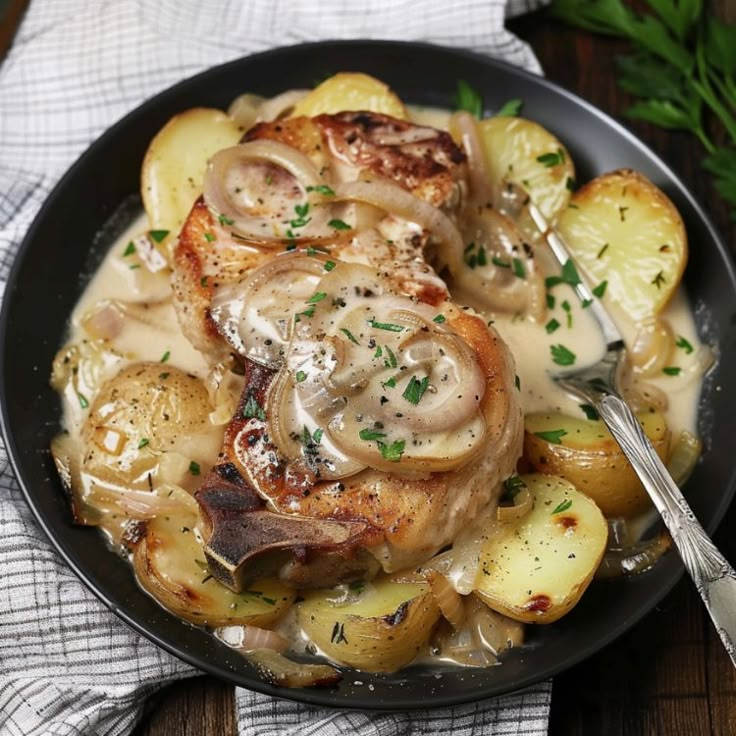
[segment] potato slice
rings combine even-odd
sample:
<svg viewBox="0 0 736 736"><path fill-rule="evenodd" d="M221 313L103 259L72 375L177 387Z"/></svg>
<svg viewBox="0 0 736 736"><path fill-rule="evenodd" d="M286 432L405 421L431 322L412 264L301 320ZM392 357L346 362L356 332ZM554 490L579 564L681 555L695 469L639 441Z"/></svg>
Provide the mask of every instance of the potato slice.
<svg viewBox="0 0 736 736"><path fill-rule="evenodd" d="M649 497L628 461L602 421L580 419L557 413L527 415L525 419L524 456L536 471L562 476L594 500L606 517L633 516L649 508L651 504ZM638 413L639 423L662 459L666 460L669 448L670 433L663 415L655 410Z"/></svg>
<svg viewBox="0 0 736 736"><path fill-rule="evenodd" d="M562 478L542 475L521 476L534 497L534 509L522 518L504 524L499 534L491 538L483 547L475 593L491 608L515 620L533 623L551 623L565 614L577 603L590 582L602 558L607 543L608 525L595 503Z"/></svg>
<svg viewBox="0 0 736 736"><path fill-rule="evenodd" d="M151 141L145 156L141 173L141 193L150 229L169 231L168 240L178 234L196 198L201 194L203 177L208 159L218 151L236 144L244 131L222 111L208 108L194 108L178 114L170 119Z"/></svg>
<svg viewBox="0 0 736 736"><path fill-rule="evenodd" d="M298 102L294 108L291 116L314 116L326 113L332 114L344 111L369 111L403 119L407 119L407 111L400 99L387 85L371 76L361 73L352 73L344 72L335 75L323 82Z"/></svg>
<svg viewBox="0 0 736 736"><path fill-rule="evenodd" d="M608 300L618 306L633 320L638 322L657 314L665 307L677 288L687 261L687 241L684 225L678 211L666 195L644 176L631 170L623 169L599 176L576 192L571 203L559 219L558 229L578 264L589 277L594 286L607 281L605 294Z"/></svg>
<svg viewBox="0 0 736 736"><path fill-rule="evenodd" d="M510 181L522 186L548 221L552 222L568 205L571 195L571 183L575 176L574 164L566 148L555 136L535 122L516 117L493 117L479 122L479 129L494 187L502 186L504 181ZM527 214L523 213L518 224L526 237L532 241L539 237L538 230Z"/></svg>
<svg viewBox="0 0 736 736"><path fill-rule="evenodd" d="M298 621L312 641L330 658L359 669L371 672L389 672L397 670L415 658L427 641L441 613L427 583L405 583L381 579L367 584L361 592L353 595L343 589L320 590L309 593L303 603L298 606Z"/></svg>
<svg viewBox="0 0 736 736"><path fill-rule="evenodd" d="M275 579L262 579L254 581L245 592L235 593L217 582L208 572L202 547L194 531L197 520L196 514L179 514L157 517L146 522L146 533L135 548L133 559L135 571L140 585L166 608L177 615L194 623L216 626L247 624L263 627L267 626L282 616L293 602L295 596L293 591Z"/></svg>

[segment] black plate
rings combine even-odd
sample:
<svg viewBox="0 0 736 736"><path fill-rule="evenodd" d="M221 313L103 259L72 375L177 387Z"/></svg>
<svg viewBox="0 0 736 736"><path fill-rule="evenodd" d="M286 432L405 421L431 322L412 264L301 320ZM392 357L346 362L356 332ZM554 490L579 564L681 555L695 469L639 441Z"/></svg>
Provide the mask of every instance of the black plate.
<svg viewBox="0 0 736 736"><path fill-rule="evenodd" d="M263 683L241 657L208 634L167 613L137 587L129 564L108 550L98 531L74 526L46 448L59 427L60 401L47 384L52 360L65 332L68 317L90 274L114 236L138 210L137 190L142 157L151 138L172 115L191 106L224 107L243 90L271 95L290 87L305 87L339 70L361 70L387 81L405 101L427 105L450 106L459 77L481 91L489 109L496 109L511 96L524 100L524 114L551 129L566 143L577 165L579 182L618 167L637 168L668 193L684 217L693 246L685 284L696 311L702 339L719 347L719 363L705 387L698 420L706 445L705 453L688 486L693 510L711 533L720 520L736 488L733 454L733 419L736 403L736 363L735 337L736 291L733 269L725 248L705 214L670 169L624 128L585 102L546 81L499 62L475 54L420 44L376 42L330 42L274 50L220 66L179 84L143 104L97 140L54 189L24 240L8 285L0 324L2 413L6 443L30 506L58 550L87 585L128 624L172 653L210 673L255 690L315 704L368 709L406 709L462 703L518 689L566 669L616 638L643 616L670 590L683 570L674 553L667 556L653 571L632 579L593 584L573 612L549 627L530 627L529 645L508 654L502 666L475 670L432 670L414 667L391 676L347 675L337 689L284 691ZM97 235L109 219L127 202L103 238Z"/></svg>

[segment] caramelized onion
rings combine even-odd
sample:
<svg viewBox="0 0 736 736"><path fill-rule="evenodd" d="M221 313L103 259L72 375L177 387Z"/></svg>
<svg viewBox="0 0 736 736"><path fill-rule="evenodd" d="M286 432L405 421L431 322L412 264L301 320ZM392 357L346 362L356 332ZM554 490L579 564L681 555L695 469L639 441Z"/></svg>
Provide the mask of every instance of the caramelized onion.
<svg viewBox="0 0 736 736"><path fill-rule="evenodd" d="M533 498L528 488L524 487L519 490L514 497L512 505L499 505L497 508L497 518L499 522L506 522L521 518L530 512L533 507Z"/></svg>
<svg viewBox="0 0 736 736"><path fill-rule="evenodd" d="M129 518L138 519L150 519L162 514L167 514L185 511L189 513L196 513L198 508L197 504L193 497L182 488L168 484L162 484L154 491L140 491L120 488L104 487L91 483L85 498L88 503L104 513L122 513Z"/></svg>
<svg viewBox="0 0 736 736"><path fill-rule="evenodd" d="M627 352L629 359L633 366L636 373L645 377L649 377L661 374L662 368L668 365L674 348L674 335L671 327L667 321L659 317L653 317L639 324L633 341Z"/></svg>
<svg viewBox="0 0 736 736"><path fill-rule="evenodd" d="M340 673L332 666L321 664L295 662L272 650L262 649L245 653L245 657L258 671L261 677L273 685L283 687L296 688L317 686L334 684L341 679Z"/></svg>
<svg viewBox="0 0 736 736"><path fill-rule="evenodd" d="M237 96L231 103L227 111L228 116L239 126L245 131L251 128L257 121L259 116L259 112L266 99L261 96L250 93Z"/></svg>
<svg viewBox="0 0 736 736"><path fill-rule="evenodd" d="M478 133L476 120L469 112L461 111L453 114L450 119L449 128L454 137L460 139L467 158L470 184L470 195L475 204L479 206L485 206L493 201L493 195L491 187L491 176L481 142Z"/></svg>
<svg viewBox="0 0 736 736"><path fill-rule="evenodd" d="M218 628L215 632L218 638L235 649L245 652L257 650L269 650L277 652L284 652L288 647L288 640L277 632L251 625L233 625Z"/></svg>
<svg viewBox="0 0 736 736"><path fill-rule="evenodd" d="M435 570L429 569L424 572L424 576L430 585L433 596L444 617L456 631L460 629L465 621L465 610L463 601L463 597L458 594L447 578Z"/></svg>
<svg viewBox="0 0 736 736"><path fill-rule="evenodd" d="M624 520L619 519L609 523L609 546L595 575L597 579L613 578L641 573L652 568L661 557L671 546L671 538L665 529L661 529L653 538L635 543L629 543L626 539L627 533Z"/></svg>

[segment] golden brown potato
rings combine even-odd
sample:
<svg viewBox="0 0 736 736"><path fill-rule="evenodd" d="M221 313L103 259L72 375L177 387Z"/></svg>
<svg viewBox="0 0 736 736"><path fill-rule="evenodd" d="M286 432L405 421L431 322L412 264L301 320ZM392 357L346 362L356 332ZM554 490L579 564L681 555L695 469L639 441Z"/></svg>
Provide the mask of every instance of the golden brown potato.
<svg viewBox="0 0 736 736"><path fill-rule="evenodd" d="M298 102L294 108L292 116L315 116L321 114L332 114L345 111L368 111L385 114L397 118L406 119L407 115L405 107L399 98L382 82L368 75L360 73L338 73L323 82Z"/></svg>
<svg viewBox="0 0 736 736"><path fill-rule="evenodd" d="M298 606L298 621L312 641L330 658L358 669L373 672L392 672L409 663L425 645L441 614L428 584L395 582L383 578L364 585L364 589L352 592L348 589L320 590L309 593L304 602Z"/></svg>
<svg viewBox="0 0 736 736"><path fill-rule="evenodd" d="M172 483L193 489L217 456L221 445L223 430L210 424L208 417L212 409L206 388L200 380L172 366L158 362L132 364L122 370L102 387L91 406L80 435L85 449L81 472L101 485L143 491L151 490L163 482Z"/></svg>
<svg viewBox="0 0 736 736"><path fill-rule="evenodd" d="M607 517L633 516L649 508L651 502L648 495L628 461L602 421L580 419L557 413L545 414L529 414L525 418L524 458L539 472L561 476L569 481L580 491L591 497ZM670 433L662 414L653 410L640 413L638 419L661 458L666 461L669 448Z"/></svg>
<svg viewBox="0 0 736 736"><path fill-rule="evenodd" d="M576 192L569 207L560 216L558 228L576 261L588 275L594 287L606 281L605 298L619 307L633 320L638 322L651 317L662 310L676 291L687 261L687 241L684 225L678 211L666 195L644 176L631 170L623 169L597 177Z"/></svg>
<svg viewBox="0 0 736 736"><path fill-rule="evenodd" d="M195 200L201 193L203 178L208 159L218 151L236 144L243 132L237 124L222 111L208 108L194 108L178 114L170 119L151 141L145 156L141 173L141 192L145 209L151 229L168 231L174 237L178 234Z"/></svg>
<svg viewBox="0 0 736 736"><path fill-rule="evenodd" d="M202 547L195 534L196 514L181 513L163 516L147 521L145 534L135 549L133 557L136 574L141 586L171 612L194 623L216 626L247 624L263 627L272 623L285 613L294 600L294 592L273 578L256 580L243 593L235 593L217 582L208 572Z"/></svg>
<svg viewBox="0 0 736 736"><path fill-rule="evenodd" d="M601 560L607 543L608 525L596 504L562 478L542 475L529 475L521 477L534 497L534 508L525 516L502 524L498 533L492 536L482 549L480 566L475 593L491 608L515 620L532 623L551 623L566 613L577 603L590 582Z"/></svg>

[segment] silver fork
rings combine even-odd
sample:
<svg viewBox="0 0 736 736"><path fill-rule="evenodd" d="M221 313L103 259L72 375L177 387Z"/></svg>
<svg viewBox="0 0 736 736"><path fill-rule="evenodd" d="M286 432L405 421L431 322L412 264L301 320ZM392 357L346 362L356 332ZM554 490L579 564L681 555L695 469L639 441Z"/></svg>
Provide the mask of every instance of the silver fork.
<svg viewBox="0 0 736 736"><path fill-rule="evenodd" d="M624 345L620 332L600 301L595 299L585 283L574 286L578 298L586 304L599 325L606 343L606 353L600 361L589 367L552 377L567 391L593 405L628 459L659 512L690 575L708 611L732 663L736 666L736 572L705 532L622 396L619 383L619 366L623 355ZM566 245L536 206L525 197L529 213L562 267L571 257Z"/></svg>

